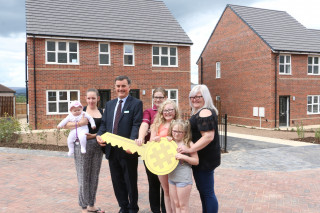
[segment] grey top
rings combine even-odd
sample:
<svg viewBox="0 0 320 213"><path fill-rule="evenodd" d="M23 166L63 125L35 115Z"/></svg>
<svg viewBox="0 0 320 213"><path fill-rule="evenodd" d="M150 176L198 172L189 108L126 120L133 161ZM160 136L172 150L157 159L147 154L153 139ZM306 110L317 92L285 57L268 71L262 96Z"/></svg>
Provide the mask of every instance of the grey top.
<svg viewBox="0 0 320 213"><path fill-rule="evenodd" d="M172 172L168 174L168 177L170 181L182 183L192 183L192 169L190 164L186 162L181 163L181 160L178 165Z"/></svg>
<svg viewBox="0 0 320 213"><path fill-rule="evenodd" d="M174 43L191 45L192 42L180 25L163 2L158 0L70 0L66 1L62 0L26 0L26 28L27 35L50 36L74 37L100 39L157 42Z"/></svg>

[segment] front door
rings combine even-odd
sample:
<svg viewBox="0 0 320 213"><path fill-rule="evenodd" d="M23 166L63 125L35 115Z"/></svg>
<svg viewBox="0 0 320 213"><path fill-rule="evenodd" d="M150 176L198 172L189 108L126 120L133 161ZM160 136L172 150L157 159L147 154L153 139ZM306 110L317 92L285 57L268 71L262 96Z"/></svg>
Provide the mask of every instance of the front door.
<svg viewBox="0 0 320 213"><path fill-rule="evenodd" d="M279 126L289 126L289 114L290 110L289 105L289 96L280 96L279 99Z"/></svg>
<svg viewBox="0 0 320 213"><path fill-rule="evenodd" d="M106 108L105 107L106 102L110 100L111 98L111 91L109 90L100 90L99 88L98 92L99 91L100 98L100 102L98 103L98 107L102 109Z"/></svg>
<svg viewBox="0 0 320 213"><path fill-rule="evenodd" d="M140 90L138 89L130 89L130 90L129 94L134 97L138 99L140 99Z"/></svg>

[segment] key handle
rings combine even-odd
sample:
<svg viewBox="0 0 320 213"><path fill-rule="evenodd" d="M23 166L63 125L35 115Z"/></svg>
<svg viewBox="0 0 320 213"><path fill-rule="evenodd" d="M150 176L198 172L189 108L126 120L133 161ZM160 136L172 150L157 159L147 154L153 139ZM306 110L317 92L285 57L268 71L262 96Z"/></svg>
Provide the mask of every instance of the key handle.
<svg viewBox="0 0 320 213"><path fill-rule="evenodd" d="M161 138L160 142L154 142L154 141L146 143L141 146L136 145L135 141L110 133L106 133L101 136L104 141L113 146L117 146L125 150L130 150L132 153L137 152L145 162L148 169L153 173L157 175L164 175L168 174L176 168L179 162L175 157L177 153L177 144L173 140L169 142L165 136Z"/></svg>

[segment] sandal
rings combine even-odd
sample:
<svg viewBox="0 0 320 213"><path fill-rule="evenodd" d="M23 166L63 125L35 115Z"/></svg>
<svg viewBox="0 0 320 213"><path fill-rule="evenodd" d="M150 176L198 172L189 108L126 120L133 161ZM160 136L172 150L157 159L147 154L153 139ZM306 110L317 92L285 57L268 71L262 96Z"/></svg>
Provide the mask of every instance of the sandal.
<svg viewBox="0 0 320 213"><path fill-rule="evenodd" d="M98 207L97 208L96 210L86 210L89 212L104 213L106 212L104 210L100 210L102 209Z"/></svg>

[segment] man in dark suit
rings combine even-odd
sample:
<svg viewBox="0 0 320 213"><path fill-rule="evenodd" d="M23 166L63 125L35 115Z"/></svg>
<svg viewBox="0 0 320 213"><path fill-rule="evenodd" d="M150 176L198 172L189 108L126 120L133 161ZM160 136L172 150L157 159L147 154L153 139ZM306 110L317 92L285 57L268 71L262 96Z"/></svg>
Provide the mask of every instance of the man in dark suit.
<svg viewBox="0 0 320 213"><path fill-rule="evenodd" d="M113 133L133 140L139 137L138 136L139 128L142 120L143 110L143 106L141 101L129 95L131 80L126 76L118 76L115 80L115 88L118 98L107 102L100 127L96 137L99 144L106 147L105 150L106 158L109 159L109 165L114 191L120 208L120 212L136 213L139 209L138 204L137 171L138 163L138 153L132 154L129 149L125 151L121 148L109 146L110 144L106 145L100 136L106 132Z"/></svg>

